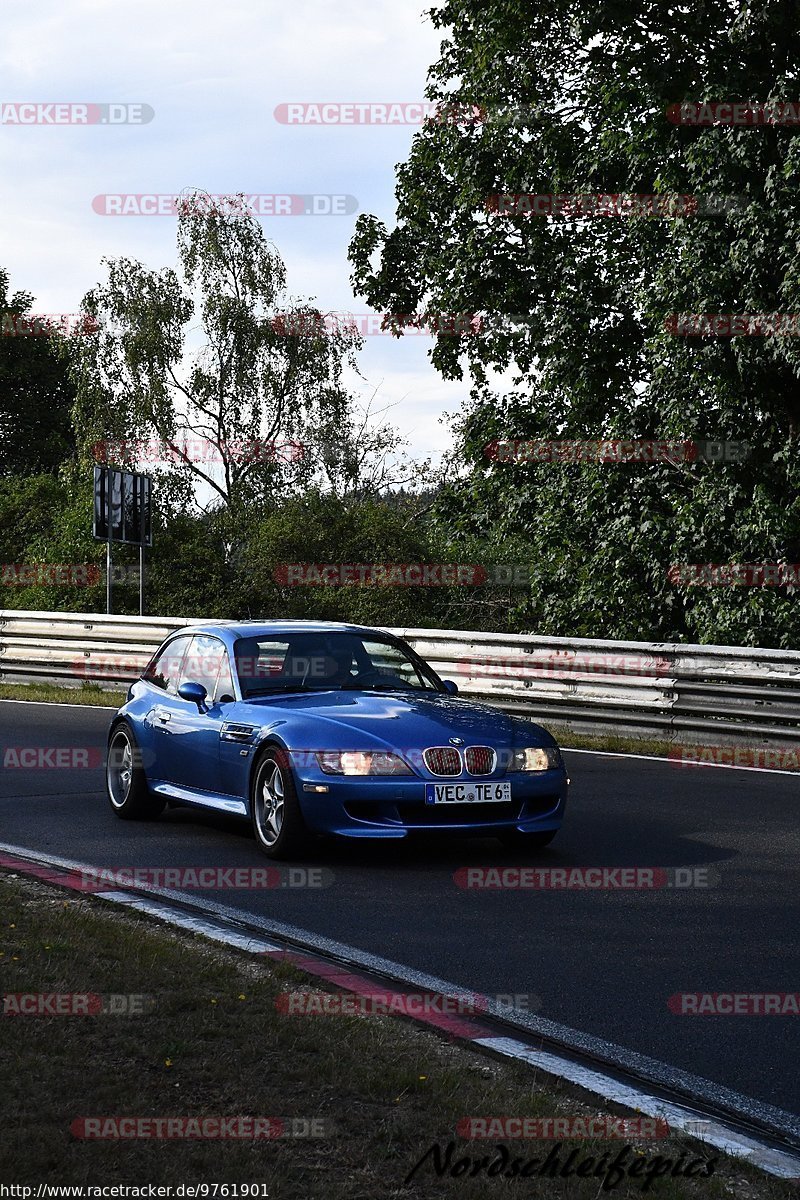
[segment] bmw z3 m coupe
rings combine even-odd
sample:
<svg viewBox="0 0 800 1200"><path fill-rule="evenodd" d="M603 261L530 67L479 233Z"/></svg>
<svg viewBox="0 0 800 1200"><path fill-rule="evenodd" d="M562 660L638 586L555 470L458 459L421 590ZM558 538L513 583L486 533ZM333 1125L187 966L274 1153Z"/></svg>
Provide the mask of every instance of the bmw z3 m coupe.
<svg viewBox="0 0 800 1200"><path fill-rule="evenodd" d="M404 641L384 631L344 624L300 621L203 624L174 632L156 652L111 723L107 760L107 790L112 809L122 819L155 818L168 803L198 806L250 818L259 848L272 859L299 857L315 833L353 838L404 838L419 830L496 836L507 843L536 848L549 844L563 821L568 781L558 746L546 730L528 721L458 697L456 684L441 679Z"/></svg>

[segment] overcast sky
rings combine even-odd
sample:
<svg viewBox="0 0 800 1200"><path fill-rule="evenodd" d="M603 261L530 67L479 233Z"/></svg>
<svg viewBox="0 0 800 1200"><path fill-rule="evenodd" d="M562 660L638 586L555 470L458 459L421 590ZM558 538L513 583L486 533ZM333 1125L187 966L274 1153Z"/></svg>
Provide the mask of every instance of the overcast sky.
<svg viewBox="0 0 800 1200"><path fill-rule="evenodd" d="M176 194L190 186L216 193L348 195L356 198L358 212L371 212L391 224L394 214L394 165L406 159L414 129L412 125L297 125L278 122L273 112L280 104L323 101L420 102L428 67L438 56L439 36L421 13L426 0L295 0L130 0L122 5L103 0L37 0L34 5L4 3L0 19L0 264L10 271L12 288L33 292L38 312L75 312L85 291L102 276L101 257L126 255L157 269L175 263L175 218L168 215L109 216L94 211L93 199L105 195ZM419 455L441 452L451 441L441 413L456 410L466 395L466 384L444 383L429 363L426 338L369 336L361 356L365 395L377 387L384 402L402 401L390 416ZM330 216L264 216L261 223L287 262L290 293L316 297L324 310L367 311L350 290L346 252L356 219L353 214ZM147 124L17 124L13 119L32 115L23 102L149 105L155 114ZM38 110L36 119L58 118L57 111Z"/></svg>

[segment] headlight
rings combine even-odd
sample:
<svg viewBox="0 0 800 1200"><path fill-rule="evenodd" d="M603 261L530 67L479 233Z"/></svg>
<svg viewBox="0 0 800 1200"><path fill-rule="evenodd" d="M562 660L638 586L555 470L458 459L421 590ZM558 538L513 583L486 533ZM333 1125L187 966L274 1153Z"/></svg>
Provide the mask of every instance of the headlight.
<svg viewBox="0 0 800 1200"><path fill-rule="evenodd" d="M513 752L510 770L515 771L543 771L560 767L562 763L560 752L557 747L550 747L538 748L529 747L518 749Z"/></svg>
<svg viewBox="0 0 800 1200"><path fill-rule="evenodd" d="M316 756L318 764L324 773L332 775L355 776L386 776L413 775L412 769L397 755L386 752L318 752Z"/></svg>

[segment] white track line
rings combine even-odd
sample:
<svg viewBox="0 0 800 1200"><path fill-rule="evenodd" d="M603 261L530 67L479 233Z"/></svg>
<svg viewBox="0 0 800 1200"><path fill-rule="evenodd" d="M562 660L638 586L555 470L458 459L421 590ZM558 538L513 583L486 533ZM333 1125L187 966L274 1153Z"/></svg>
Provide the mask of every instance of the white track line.
<svg viewBox="0 0 800 1200"><path fill-rule="evenodd" d="M222 927L220 923L203 917L178 911L170 905L145 897L141 897L120 891L93 893L97 898L138 910L157 917L190 932L201 934L209 939L227 944L252 953L280 953L281 947L262 938L246 934L240 934Z"/></svg>
<svg viewBox="0 0 800 1200"><path fill-rule="evenodd" d="M558 1076L601 1097L650 1116L665 1119L671 1130L678 1129L731 1156L742 1159L773 1175L786 1179L800 1179L800 1162L791 1156L765 1146L755 1139L742 1135L707 1117L700 1118L689 1109L657 1097L641 1089L627 1085L600 1072L540 1050L534 1049L512 1038L493 1037L474 1039L473 1043L501 1055L533 1065L548 1074Z"/></svg>
<svg viewBox="0 0 800 1200"><path fill-rule="evenodd" d="M623 752L613 752L594 749L574 748L562 746L561 750L568 753L583 754L592 754L615 758L634 759L663 763L680 769L695 768L709 768L739 770L753 772L777 774L787 778L795 777L800 773L776 768L750 767L724 763L695 762L673 759L666 756L648 755ZM715 747L723 749L726 747Z"/></svg>
<svg viewBox="0 0 800 1200"><path fill-rule="evenodd" d="M464 1038L464 1043L531 1065L549 1075L561 1078L610 1102L667 1120L669 1126L701 1140L705 1144L782 1179L800 1180L800 1158L781 1151L729 1128L724 1124L686 1106L663 1099L641 1087L626 1084L602 1071L533 1047L512 1037ZM150 914L170 924L211 938L216 941L255 953L279 952L281 947L262 938L231 929L218 913L222 906L192 897L193 906L207 909L208 916L199 916L181 911L162 901L122 891L95 893L99 898ZM38 862L75 870L92 869L74 861L3 844L0 849ZM302 930L314 952L324 952L325 940ZM451 995L455 986L436 981L438 991ZM358 957L373 958L353 949L351 960L356 966ZM387 961L387 966L396 968L401 978L404 969Z"/></svg>

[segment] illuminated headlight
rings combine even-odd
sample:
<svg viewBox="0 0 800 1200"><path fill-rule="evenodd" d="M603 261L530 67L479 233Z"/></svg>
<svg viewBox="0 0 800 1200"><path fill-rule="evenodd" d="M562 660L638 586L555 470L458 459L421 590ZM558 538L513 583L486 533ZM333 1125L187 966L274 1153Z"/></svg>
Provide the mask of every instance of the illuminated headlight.
<svg viewBox="0 0 800 1200"><path fill-rule="evenodd" d="M529 747L515 750L513 753L510 770L515 771L543 771L559 767L563 764L558 747L551 747L537 748Z"/></svg>
<svg viewBox="0 0 800 1200"><path fill-rule="evenodd" d="M318 752L316 756L318 764L324 773L332 775L355 776L393 776L414 774L411 769L398 755L387 752Z"/></svg>

